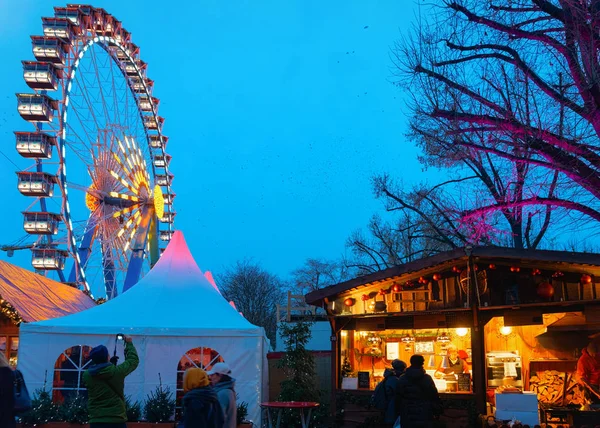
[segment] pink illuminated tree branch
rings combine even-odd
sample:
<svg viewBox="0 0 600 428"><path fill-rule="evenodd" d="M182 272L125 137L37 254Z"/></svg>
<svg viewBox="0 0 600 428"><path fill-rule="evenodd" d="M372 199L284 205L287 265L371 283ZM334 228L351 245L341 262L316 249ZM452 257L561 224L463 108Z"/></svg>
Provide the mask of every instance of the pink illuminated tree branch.
<svg viewBox="0 0 600 428"><path fill-rule="evenodd" d="M447 246L488 241L495 243L508 239L508 245L524 248L537 248L543 242L544 234L567 225L575 212L579 221L600 225L600 8L591 0L499 0L495 1L461 0L434 4L422 12L426 18L414 32L395 46L393 52L398 71L398 85L406 91L412 112L410 138L423 149L421 160L425 166L447 170L455 179L475 175L476 181L447 181L427 198L415 199L414 192L395 188L388 178L379 182L376 193L387 200L389 210L409 210L423 220Z"/></svg>

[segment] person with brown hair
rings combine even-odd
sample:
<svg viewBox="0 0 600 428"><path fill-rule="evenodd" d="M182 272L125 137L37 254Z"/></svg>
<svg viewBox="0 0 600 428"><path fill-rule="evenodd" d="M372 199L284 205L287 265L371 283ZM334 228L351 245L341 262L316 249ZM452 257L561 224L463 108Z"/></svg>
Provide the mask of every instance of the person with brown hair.
<svg viewBox="0 0 600 428"><path fill-rule="evenodd" d="M16 428L14 410L14 387L15 375L4 353L0 352L0 427L5 428Z"/></svg>

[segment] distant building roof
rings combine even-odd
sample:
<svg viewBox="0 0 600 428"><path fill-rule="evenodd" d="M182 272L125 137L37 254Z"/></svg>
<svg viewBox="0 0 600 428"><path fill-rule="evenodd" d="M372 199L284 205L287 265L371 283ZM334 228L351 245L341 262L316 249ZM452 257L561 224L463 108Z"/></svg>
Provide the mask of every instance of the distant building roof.
<svg viewBox="0 0 600 428"><path fill-rule="evenodd" d="M515 261L534 261L556 266L562 264L586 266L590 272L596 275L600 275L600 254L592 253L582 253L567 251L535 250L500 247L473 247L469 248L459 248L385 269L377 272L355 278L311 292L306 295L306 303L314 305L321 305L324 298L336 295L352 289L410 274L449 262L468 259L469 251L474 258L486 258L503 259Z"/></svg>
<svg viewBox="0 0 600 428"><path fill-rule="evenodd" d="M75 313L96 306L95 302L87 295L80 290L0 260L0 298L8 302L17 312L24 322L32 322L55 318Z"/></svg>

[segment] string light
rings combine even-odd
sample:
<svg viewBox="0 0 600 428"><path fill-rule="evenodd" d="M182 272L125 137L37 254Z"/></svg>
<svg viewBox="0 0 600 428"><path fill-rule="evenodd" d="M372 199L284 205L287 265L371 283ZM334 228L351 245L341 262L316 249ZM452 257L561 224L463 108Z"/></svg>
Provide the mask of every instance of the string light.
<svg viewBox="0 0 600 428"><path fill-rule="evenodd" d="M7 301L1 298L0 299L0 313L4 316L9 319L18 326L23 322L22 318L18 313L16 309Z"/></svg>

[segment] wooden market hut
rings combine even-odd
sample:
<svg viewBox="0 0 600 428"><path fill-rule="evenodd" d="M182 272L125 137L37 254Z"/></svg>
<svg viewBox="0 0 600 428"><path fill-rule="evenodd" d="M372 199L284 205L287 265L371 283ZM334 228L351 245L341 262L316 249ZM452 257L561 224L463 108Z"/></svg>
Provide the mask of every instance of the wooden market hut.
<svg viewBox="0 0 600 428"><path fill-rule="evenodd" d="M6 262L0 260L0 352L4 353L12 365L16 365L18 356L19 342L19 325L23 322L32 322L55 318L78 312L96 306L95 302L86 294L77 289Z"/></svg>
<svg viewBox="0 0 600 428"><path fill-rule="evenodd" d="M326 308L332 328L332 408L344 426L354 426L376 416L366 405L374 387L394 357L407 361L413 353L424 354L426 371L443 377L435 380L446 410L443 416L448 427L475 426L478 415L494 413L496 388L509 386L536 391L542 417L546 418L545 408L567 405L580 399L572 386L579 351L587 344L589 336L600 329L600 254L493 247L467 247L442 253L353 279L306 294L307 303ZM455 348L468 369L451 381L445 373L448 362L448 348ZM556 376L555 383L564 383L546 396L548 378Z"/></svg>

